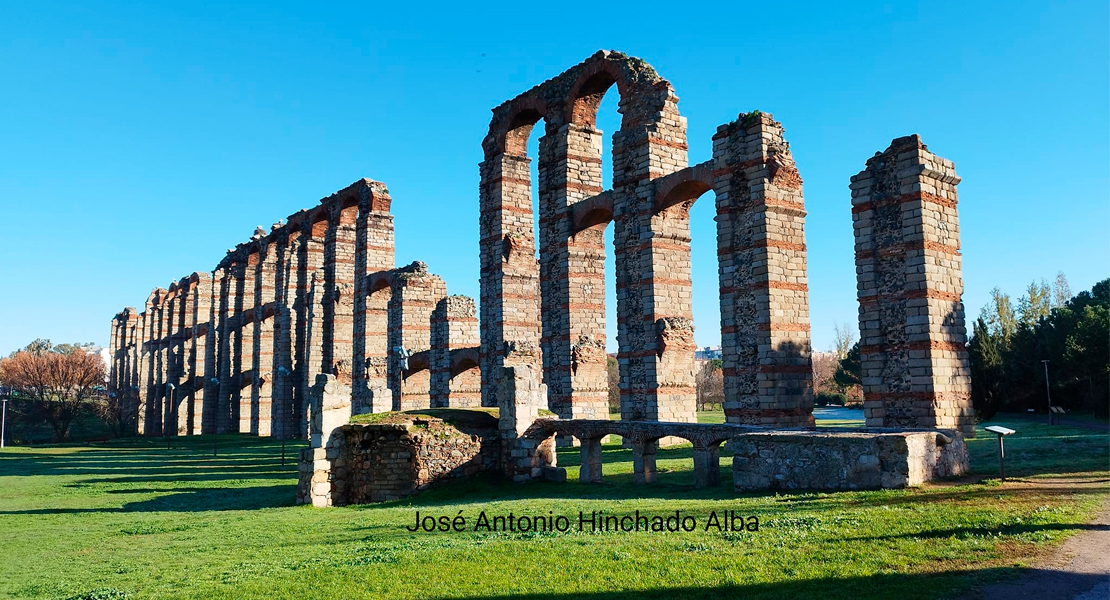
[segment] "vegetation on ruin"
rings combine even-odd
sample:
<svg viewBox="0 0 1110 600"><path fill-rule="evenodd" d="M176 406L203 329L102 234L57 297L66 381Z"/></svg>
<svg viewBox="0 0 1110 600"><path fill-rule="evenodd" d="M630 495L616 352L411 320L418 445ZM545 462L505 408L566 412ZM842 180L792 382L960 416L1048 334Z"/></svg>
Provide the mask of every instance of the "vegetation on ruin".
<svg viewBox="0 0 1110 600"><path fill-rule="evenodd" d="M663 449L658 455L659 482L649 487L632 483L631 451L612 444L605 447L605 484L578 484L576 448L560 449L559 463L568 468L569 482L517 485L490 478L453 483L408 500L370 506L323 509L292 505L297 467L292 459L280 465L280 440L221 435L219 457L212 457L211 435L178 438L170 450L159 440L133 438L84 447L9 448L0 453L0 595L21 598L348 598L681 598L716 597L927 598L955 597L974 584L1009 576L1066 536L1080 531L1109 491L1107 457L1110 441L1105 433L996 418L1019 431L1007 440L1007 483L994 480L997 459L994 435L968 441L975 476L918 489L840 493L772 492L734 496L728 458L722 457L724 488L694 490L690 447ZM677 509L704 522L710 511L733 510L760 518L758 532L624 533L474 533L470 528L481 510L490 514L569 515L584 512L672 514ZM471 525L465 533L409 533L417 512L454 517L461 511ZM720 413L706 413L703 420L716 421Z"/></svg>

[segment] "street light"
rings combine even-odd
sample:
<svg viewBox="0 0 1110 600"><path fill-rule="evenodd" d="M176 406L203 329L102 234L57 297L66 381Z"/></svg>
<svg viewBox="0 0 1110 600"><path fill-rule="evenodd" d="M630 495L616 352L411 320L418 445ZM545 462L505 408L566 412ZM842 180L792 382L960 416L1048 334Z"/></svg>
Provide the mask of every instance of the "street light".
<svg viewBox="0 0 1110 600"><path fill-rule="evenodd" d="M998 438L999 459L1000 467L1000 480L1004 482L1005 481L1004 458L1004 447L1003 438L1004 436L1014 434L1015 430L1000 426L987 426L985 430L996 434Z"/></svg>
<svg viewBox="0 0 1110 600"><path fill-rule="evenodd" d="M2 406L0 418L0 449L5 448L6 418L6 407L9 399L6 397L2 399Z"/></svg>
<svg viewBox="0 0 1110 600"><path fill-rule="evenodd" d="M1049 360L1042 360L1044 367L1046 390L1046 395L1048 402L1049 413L1048 416L1050 425L1053 425L1053 410L1050 393L1050 389L1048 375L1048 366Z"/></svg>

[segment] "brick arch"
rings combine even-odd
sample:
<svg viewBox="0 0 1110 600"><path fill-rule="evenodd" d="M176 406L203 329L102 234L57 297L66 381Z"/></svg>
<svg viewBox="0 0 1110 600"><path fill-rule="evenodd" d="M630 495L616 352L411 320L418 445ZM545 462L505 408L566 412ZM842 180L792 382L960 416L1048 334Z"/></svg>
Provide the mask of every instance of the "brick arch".
<svg viewBox="0 0 1110 600"><path fill-rule="evenodd" d="M691 204L707 191L713 189L714 177L711 163L703 163L698 165L684 169L661 179L657 184L653 206L653 212L659 213L673 206L687 202Z"/></svg>
<svg viewBox="0 0 1110 600"><path fill-rule="evenodd" d="M323 204L312 209L305 221L308 225L311 237L323 239L329 226L329 218L328 207Z"/></svg>
<svg viewBox="0 0 1110 600"><path fill-rule="evenodd" d="M629 97L629 87L620 69L610 61L600 61L589 64L585 67L577 80L572 86L568 95L565 114L569 115L569 121L576 124L595 127L598 109L604 96L615 82L622 100Z"/></svg>
<svg viewBox="0 0 1110 600"><path fill-rule="evenodd" d="M366 287L366 292L368 296L384 289L390 289L393 283L394 277L392 273L387 271L373 273L369 276Z"/></svg>
<svg viewBox="0 0 1110 600"><path fill-rule="evenodd" d="M541 119L546 121L550 112L547 103L536 95L526 94L508 102L494 110L495 115L491 121L489 132L482 144L487 158L501 153L522 156L526 154L528 140L534 125Z"/></svg>
<svg viewBox="0 0 1110 600"><path fill-rule="evenodd" d="M451 352L451 376L452 378L460 374L473 368L478 368L480 363L480 349L476 347L470 347L453 350Z"/></svg>
<svg viewBox="0 0 1110 600"><path fill-rule="evenodd" d="M612 221L614 212L613 198L611 194L603 193L592 197L584 201L575 204L572 208L572 217L573 223L572 232L576 233L603 223L607 224Z"/></svg>
<svg viewBox="0 0 1110 600"><path fill-rule="evenodd" d="M646 125L656 121L673 94L670 83L659 76L651 66L641 59L612 51L598 51L575 70L569 72L574 78L567 91L564 108L567 121L579 125L594 127L598 108L604 95L615 83L621 98L622 129L634 125Z"/></svg>
<svg viewBox="0 0 1110 600"><path fill-rule="evenodd" d="M356 223L358 212L358 197L351 195L344 198L338 207L337 215L339 223L343 225L352 225Z"/></svg>

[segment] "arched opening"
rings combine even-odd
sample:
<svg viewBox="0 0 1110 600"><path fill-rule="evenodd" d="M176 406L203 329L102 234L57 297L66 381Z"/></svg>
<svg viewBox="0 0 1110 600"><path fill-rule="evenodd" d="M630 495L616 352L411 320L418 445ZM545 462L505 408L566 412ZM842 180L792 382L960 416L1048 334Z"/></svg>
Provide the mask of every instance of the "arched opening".
<svg viewBox="0 0 1110 600"><path fill-rule="evenodd" d="M359 406L354 407L360 412L380 412L392 409L392 394L385 391L392 386L388 379L389 343L389 306L392 295L389 275L383 272L372 274L366 284L366 291L363 338L363 351L364 361L361 372L355 374L356 388L355 393Z"/></svg>
<svg viewBox="0 0 1110 600"><path fill-rule="evenodd" d="M689 245L690 261L685 264L677 263L667 277L689 281L690 296L688 302L694 329L690 339L678 344L678 351L671 356L663 356L660 360L671 361L670 369L693 370L696 403L695 410L704 412L701 418L714 422L723 422L724 387L720 348L721 333L719 271L715 195L699 201L712 187L713 175L708 165L698 165L673 174L657 186L654 208L667 223L668 230L673 240ZM695 346L692 358L684 342ZM667 348L660 348L666 354Z"/></svg>
<svg viewBox="0 0 1110 600"><path fill-rule="evenodd" d="M480 405L481 395L481 373L477 361L472 359L465 359L453 366L449 387L449 407L474 407Z"/></svg>
<svg viewBox="0 0 1110 600"><path fill-rule="evenodd" d="M610 368L609 345L614 345L608 323L615 323L615 275L606 248L614 213L613 193L604 190L613 184L613 168L606 168L612 146L600 127L604 126L619 130L618 94L607 94L617 80L617 74L603 69L595 72L583 72L567 96L566 124L538 141L537 150L542 160L541 184L537 198L541 224L541 272L544 306L545 373L549 408L564 419L609 419L619 393L610 393ZM569 436L560 436L560 445L573 443Z"/></svg>

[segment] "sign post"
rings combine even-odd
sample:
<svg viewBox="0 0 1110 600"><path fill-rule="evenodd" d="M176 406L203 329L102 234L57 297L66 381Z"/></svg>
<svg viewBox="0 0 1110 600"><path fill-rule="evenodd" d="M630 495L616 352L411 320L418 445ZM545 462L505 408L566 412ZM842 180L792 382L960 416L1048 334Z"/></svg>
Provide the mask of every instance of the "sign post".
<svg viewBox="0 0 1110 600"><path fill-rule="evenodd" d="M999 426L989 426L984 429L997 435L998 443L1000 470L1000 480L1004 482L1005 481L1004 458L1005 455L1003 437L1015 433L1015 430Z"/></svg>

